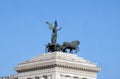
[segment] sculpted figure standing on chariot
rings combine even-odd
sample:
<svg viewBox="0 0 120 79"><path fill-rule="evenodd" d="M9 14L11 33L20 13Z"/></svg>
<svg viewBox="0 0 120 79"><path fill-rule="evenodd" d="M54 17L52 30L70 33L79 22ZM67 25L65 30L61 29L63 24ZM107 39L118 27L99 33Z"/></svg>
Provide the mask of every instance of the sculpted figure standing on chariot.
<svg viewBox="0 0 120 79"><path fill-rule="evenodd" d="M47 22L46 22L48 25L50 29L51 30L52 30L51 42L52 44L56 44L57 38L57 31L61 30L62 28L62 27L58 29L57 28L57 21L55 21L54 26L53 28L53 25L51 23Z"/></svg>

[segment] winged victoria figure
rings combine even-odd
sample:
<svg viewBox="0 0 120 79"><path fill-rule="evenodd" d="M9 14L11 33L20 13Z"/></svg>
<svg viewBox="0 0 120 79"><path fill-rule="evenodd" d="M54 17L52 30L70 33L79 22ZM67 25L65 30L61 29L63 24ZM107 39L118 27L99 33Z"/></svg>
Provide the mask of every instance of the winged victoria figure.
<svg viewBox="0 0 120 79"><path fill-rule="evenodd" d="M62 29L62 27L58 28L57 27L57 21L55 21L54 26L50 23L46 21L46 24L48 24L50 30L52 30L51 42L52 44L56 44L57 38L57 32Z"/></svg>

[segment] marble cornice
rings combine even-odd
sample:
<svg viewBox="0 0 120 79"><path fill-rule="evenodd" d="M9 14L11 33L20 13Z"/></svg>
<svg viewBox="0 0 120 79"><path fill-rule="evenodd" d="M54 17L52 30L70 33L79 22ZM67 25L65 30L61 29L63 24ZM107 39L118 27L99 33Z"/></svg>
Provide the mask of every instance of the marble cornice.
<svg viewBox="0 0 120 79"><path fill-rule="evenodd" d="M16 68L15 66L15 70L19 73L29 71L39 70L51 68L58 67L64 68L73 69L84 71L96 72L100 71L100 68L97 67L96 64L89 62L89 61L82 58L80 58L75 55L66 53L58 52L54 52L52 53L48 53L40 55L24 62L19 64Z"/></svg>
<svg viewBox="0 0 120 79"><path fill-rule="evenodd" d="M100 70L100 69L96 67L82 66L83 65L76 66L75 64L73 65L69 65L71 64L66 65L62 63L61 64L59 63L55 63L53 64L45 65L39 66L41 65L33 65L20 67L16 67L15 70L19 73L29 71L39 70L51 68L58 67L64 68L73 69L84 71L97 72L101 71Z"/></svg>
<svg viewBox="0 0 120 79"><path fill-rule="evenodd" d="M48 66L44 66L32 67L24 68L26 67L19 68L15 68L15 70L19 73L29 71L39 70L43 69L52 68L56 66L57 65L46 65Z"/></svg>

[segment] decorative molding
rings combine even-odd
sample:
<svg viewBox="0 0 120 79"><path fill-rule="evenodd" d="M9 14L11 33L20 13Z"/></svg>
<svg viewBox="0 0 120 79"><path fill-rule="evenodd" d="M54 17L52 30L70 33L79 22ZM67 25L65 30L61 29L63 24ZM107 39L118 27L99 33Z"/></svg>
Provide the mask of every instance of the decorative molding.
<svg viewBox="0 0 120 79"><path fill-rule="evenodd" d="M30 60L24 62L18 65L19 66L14 69L19 73L29 71L31 71L45 69L57 67L67 68L70 69L74 69L83 71L94 72L99 72L100 70L100 68L96 67L96 65L83 59L78 58L77 56L72 54L72 56L70 53L70 55L66 53L56 52L58 53L52 53L41 55L37 57L35 57ZM44 58L44 60L39 60L42 58ZM69 57L64 56L66 55Z"/></svg>
<svg viewBox="0 0 120 79"><path fill-rule="evenodd" d="M61 74L63 74L63 75L68 73L68 75L72 76L72 74L76 74L74 75L79 76L83 78L84 77L88 77L89 79L93 78L91 79L96 79L96 75L100 70L101 69L97 67L96 64L93 63L80 57L77 57L77 55L71 54L60 52L54 52L50 53L46 53L41 55L38 55L38 56L24 62L19 64L18 65L15 69L18 73L18 77L21 79L21 78L25 78L31 76L33 77L38 75L38 76L46 74L46 75L51 73L54 78L56 74L54 73L58 73L57 76ZM74 77L73 75L72 79L79 79L81 78Z"/></svg>

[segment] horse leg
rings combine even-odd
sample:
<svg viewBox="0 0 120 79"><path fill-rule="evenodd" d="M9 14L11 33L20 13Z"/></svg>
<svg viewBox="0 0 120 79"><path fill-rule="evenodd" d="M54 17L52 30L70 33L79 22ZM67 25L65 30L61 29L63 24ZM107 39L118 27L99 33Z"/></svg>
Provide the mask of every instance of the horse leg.
<svg viewBox="0 0 120 79"><path fill-rule="evenodd" d="M75 50L76 50L75 52L76 54L79 50L79 47L76 47Z"/></svg>
<svg viewBox="0 0 120 79"><path fill-rule="evenodd" d="M66 48L65 48L61 51L67 53Z"/></svg>
<svg viewBox="0 0 120 79"><path fill-rule="evenodd" d="M72 53L72 49L70 49L70 53Z"/></svg>
<svg viewBox="0 0 120 79"><path fill-rule="evenodd" d="M62 52L66 52L66 49L63 49Z"/></svg>

